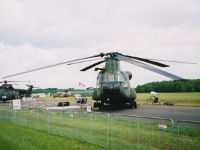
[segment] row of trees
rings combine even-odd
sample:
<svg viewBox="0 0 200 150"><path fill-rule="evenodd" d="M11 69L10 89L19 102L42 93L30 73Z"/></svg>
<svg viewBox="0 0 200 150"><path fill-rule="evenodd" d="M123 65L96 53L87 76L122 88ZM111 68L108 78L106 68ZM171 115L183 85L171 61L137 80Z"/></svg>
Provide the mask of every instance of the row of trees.
<svg viewBox="0 0 200 150"><path fill-rule="evenodd" d="M92 94L94 90L94 88L88 88L84 90L71 88L67 89L63 89L51 88L48 88L44 89L33 89L32 93L35 94L42 93L49 94L47 93L54 94L57 92L67 92L69 91L73 94L71 95L77 94L81 94L83 96L92 96Z"/></svg>
<svg viewBox="0 0 200 150"><path fill-rule="evenodd" d="M145 84L143 85L138 85L136 88L136 92L140 93L144 93L153 91L160 92L200 92L200 79L196 79L198 80L184 80L168 81L154 82Z"/></svg>
<svg viewBox="0 0 200 150"><path fill-rule="evenodd" d="M49 88L45 89L33 89L32 93L34 94L41 93L47 93L45 94L49 93L53 94L57 92L59 90L56 88Z"/></svg>
<svg viewBox="0 0 200 150"><path fill-rule="evenodd" d="M138 85L136 88L136 92L141 93L145 93L153 91L160 92L200 92L200 79L196 79L198 80L185 80L167 81L155 82L149 83L142 85ZM85 95L92 95L92 93L94 89L89 89L83 90L70 88L68 89L46 88L48 89L35 89L31 92L34 93L49 93L53 94L57 92L65 91L69 91L77 93L77 92L82 94L85 93L89 93Z"/></svg>

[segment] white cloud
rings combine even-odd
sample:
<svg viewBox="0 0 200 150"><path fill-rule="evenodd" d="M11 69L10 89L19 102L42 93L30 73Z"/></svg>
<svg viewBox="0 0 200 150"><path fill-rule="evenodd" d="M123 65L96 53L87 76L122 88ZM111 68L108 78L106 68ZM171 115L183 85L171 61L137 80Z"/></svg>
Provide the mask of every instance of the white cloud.
<svg viewBox="0 0 200 150"><path fill-rule="evenodd" d="M101 52L118 51L126 54L149 58L166 59L185 61L199 62L200 58L200 27L199 29L200 22L199 18L200 14L200 2L196 0L186 1L188 0L176 0L162 1L156 0L150 1L144 0L140 1L136 0L134 1L130 0L124 1L120 0L114 1L105 1L87 0L83 1L77 0L71 1L67 0L46 0L42 1L36 0L8 0L6 1L0 0L0 58L1 76L10 74L55 63L96 54ZM77 86L79 81L84 83L89 86L95 86L95 82L97 73L92 71L82 73L78 71L90 63L80 64L81 65L67 66L64 65L59 67L19 76L12 79L25 79L38 80L42 81L40 85L44 87L52 86L63 87ZM145 83L145 82L168 79L133 66L126 63L122 63L122 69L132 71L134 78L131 84ZM170 64L173 66L167 70L171 72L187 78L199 78L200 74L199 66Z"/></svg>

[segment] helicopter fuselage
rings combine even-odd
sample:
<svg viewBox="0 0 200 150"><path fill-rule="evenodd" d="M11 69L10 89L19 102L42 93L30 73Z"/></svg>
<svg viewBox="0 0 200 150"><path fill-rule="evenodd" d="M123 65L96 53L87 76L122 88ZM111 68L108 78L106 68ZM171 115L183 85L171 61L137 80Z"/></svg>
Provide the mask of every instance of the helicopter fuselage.
<svg viewBox="0 0 200 150"><path fill-rule="evenodd" d="M136 93L134 89L130 87L130 80L132 77L131 73L127 71L121 71L120 69L120 65L118 60L114 58L106 58L106 62L105 69L99 72L97 79L97 84L96 89L93 94L93 99L102 103L108 103L113 105L117 104L121 104L130 103L134 102L136 98Z"/></svg>
<svg viewBox="0 0 200 150"><path fill-rule="evenodd" d="M14 89L11 84L3 84L0 88L0 100L4 101L5 102L7 100L11 100L15 98L15 93Z"/></svg>
<svg viewBox="0 0 200 150"><path fill-rule="evenodd" d="M0 101L6 102L4 101L11 100L21 98L25 96L26 97L30 96L31 94L31 93L33 86L31 86L27 89L29 90L19 89L14 89L11 84L3 84L0 88Z"/></svg>

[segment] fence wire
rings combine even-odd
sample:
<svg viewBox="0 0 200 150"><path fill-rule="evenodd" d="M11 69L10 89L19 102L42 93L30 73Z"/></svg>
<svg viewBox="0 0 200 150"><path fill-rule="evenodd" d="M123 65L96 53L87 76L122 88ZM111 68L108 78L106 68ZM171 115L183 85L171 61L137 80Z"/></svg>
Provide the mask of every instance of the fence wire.
<svg viewBox="0 0 200 150"><path fill-rule="evenodd" d="M44 102L36 102L22 101L21 110L13 110L11 103L7 104L0 103L0 122L6 122L25 127L65 137L90 143L102 147L102 149L110 149L115 150L122 149L127 150L142 149L164 149L168 150L173 149L183 150L190 149L200 149L200 122L194 121L178 121L175 129L174 124L173 119L150 117L144 116L124 115L114 114L110 116L109 113L92 112L90 113L78 110L65 110L63 109L59 110L49 109L52 107L45 107ZM177 131L175 135L175 130Z"/></svg>
<svg viewBox="0 0 200 150"><path fill-rule="evenodd" d="M177 136L178 150L186 150L190 149L195 150L199 150L200 148L200 122L198 121L193 121L183 120L179 120L181 121L177 121ZM191 144L188 144L188 139L189 139Z"/></svg>
<svg viewBox="0 0 200 150"><path fill-rule="evenodd" d="M129 150L134 149L173 149L174 144L173 133L173 120L169 119L152 117L141 116L125 115L112 115L111 120L111 149L125 149Z"/></svg>

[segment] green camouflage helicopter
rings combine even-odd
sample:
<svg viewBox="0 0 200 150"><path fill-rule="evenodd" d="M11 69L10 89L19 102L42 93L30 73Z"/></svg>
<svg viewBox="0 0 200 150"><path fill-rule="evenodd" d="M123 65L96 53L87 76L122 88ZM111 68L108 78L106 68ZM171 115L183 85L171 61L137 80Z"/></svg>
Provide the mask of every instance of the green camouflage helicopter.
<svg viewBox="0 0 200 150"><path fill-rule="evenodd" d="M8 100L19 99L23 97L30 97L31 95L31 94L33 87L32 85L28 85L27 84L28 88L27 90L23 89L17 89L13 88L12 84L6 84L9 82L22 82L20 81L2 81L4 82L0 82L1 83L5 83L1 85L0 88L0 101L3 101L4 103Z"/></svg>
<svg viewBox="0 0 200 150"><path fill-rule="evenodd" d="M153 66L164 67L170 67L167 65L159 62L152 59L149 59L137 57L126 55L117 52L113 52L109 53L100 53L100 54L88 57L63 62L47 66L26 71L19 73L3 77L4 78L6 78L23 74L52 67L65 64L69 65L97 60L93 58L97 58L99 57L103 59L103 60L97 62L83 69L81 69L81 71L85 71L96 66L105 62L105 67L103 68L95 68L95 71L100 71L98 74L96 88L93 93L93 98L96 102L95 105L100 104L100 106L102 106L106 103L113 105L120 105L124 104L129 103L130 108L137 108L136 99L136 93L134 89L135 88L131 88L130 83L132 76L131 72L127 71L122 71L120 68L120 61L123 61L137 66L150 71L160 74L175 80L180 80L184 78L182 78L155 67Z"/></svg>

